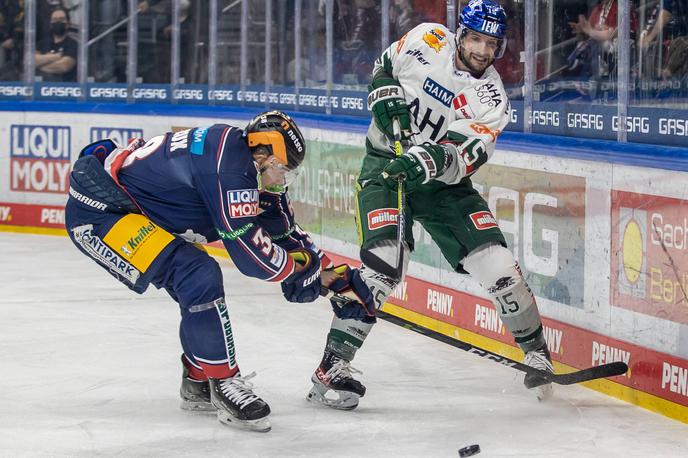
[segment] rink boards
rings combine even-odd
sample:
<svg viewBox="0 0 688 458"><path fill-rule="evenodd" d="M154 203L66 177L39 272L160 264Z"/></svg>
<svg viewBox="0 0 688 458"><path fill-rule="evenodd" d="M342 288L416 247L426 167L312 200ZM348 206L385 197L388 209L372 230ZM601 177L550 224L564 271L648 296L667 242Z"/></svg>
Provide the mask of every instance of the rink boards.
<svg viewBox="0 0 688 458"><path fill-rule="evenodd" d="M476 176L473 183L488 201L538 300L549 345L561 371L622 360L631 368L626 376L590 383L589 387L688 423L688 263L687 173L683 171L578 159L573 152L569 157L552 156L550 142L524 152L513 142L504 142L492 159ZM64 211L70 166L82 145L107 136L123 143L136 135L148 138L161 132L225 122L242 126L256 111L229 110L172 116L168 110L123 114L99 113L97 107L86 113L0 111L0 228L6 230L64 234ZM359 122L333 121L311 115L295 115L310 145L306 165L290 193L299 220L323 248L341 260L355 263L358 250L354 220L353 189L361 158L366 127ZM519 357L513 342L481 288L470 279L452 272L426 232L417 225L413 226L417 245L406 281L396 290L385 311L511 357Z"/></svg>

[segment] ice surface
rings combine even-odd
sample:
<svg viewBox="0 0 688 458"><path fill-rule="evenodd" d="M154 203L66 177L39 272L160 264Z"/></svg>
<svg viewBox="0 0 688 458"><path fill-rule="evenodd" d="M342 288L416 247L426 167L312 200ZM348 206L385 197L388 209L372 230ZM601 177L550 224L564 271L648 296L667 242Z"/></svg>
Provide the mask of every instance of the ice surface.
<svg viewBox="0 0 688 458"><path fill-rule="evenodd" d="M288 304L281 296L279 286L247 278L222 260L239 363L244 373L257 371L256 390L271 406L272 431L265 434L232 429L218 423L213 415L180 411L178 393L180 374L177 306L165 293L151 288L144 296L135 295L78 252L66 238L0 232L0 456L90 456L289 457L295 456L398 457L457 457L460 447L477 443L485 456L688 456L688 426L580 387L557 387L553 401L541 404L522 385L522 377L515 371L382 321L377 324L354 362L369 390L357 410L345 412L316 407L305 400L311 374L319 361L331 317L330 307L324 299L312 304Z"/></svg>

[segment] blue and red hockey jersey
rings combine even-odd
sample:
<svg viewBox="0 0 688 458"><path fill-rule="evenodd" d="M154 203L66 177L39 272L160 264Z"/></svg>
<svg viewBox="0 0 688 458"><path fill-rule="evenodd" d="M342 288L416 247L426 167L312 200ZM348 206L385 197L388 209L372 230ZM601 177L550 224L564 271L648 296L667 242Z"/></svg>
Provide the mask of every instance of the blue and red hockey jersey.
<svg viewBox="0 0 688 458"><path fill-rule="evenodd" d="M240 129L225 124L216 124L210 127L196 128L154 137L138 148L130 148L111 154L105 163L106 170L131 197L146 216L159 226L191 242L209 242L221 240L238 269L246 275L270 281L281 281L294 272L294 261L285 251L304 246L317 250L309 236L296 225L286 193L259 192L259 171Z"/></svg>

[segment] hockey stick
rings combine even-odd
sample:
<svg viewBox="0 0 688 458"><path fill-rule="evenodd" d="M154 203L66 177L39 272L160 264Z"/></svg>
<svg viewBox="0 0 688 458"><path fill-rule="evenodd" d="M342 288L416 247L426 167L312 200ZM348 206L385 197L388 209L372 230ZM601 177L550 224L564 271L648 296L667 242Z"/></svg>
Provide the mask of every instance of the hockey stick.
<svg viewBox="0 0 688 458"><path fill-rule="evenodd" d="M562 385L568 385L625 374L628 370L627 364L623 362L613 362L580 370L565 374L555 374L535 368L465 342L445 335L422 326L411 323L396 316L377 310L377 317L402 327L427 336L460 349L532 375L540 376L540 380L525 386L531 389L550 382ZM332 300L335 305L341 307L354 301L358 302L353 293L347 292L342 294L336 293L322 285L321 295Z"/></svg>
<svg viewBox="0 0 688 458"><path fill-rule="evenodd" d="M403 246L405 234L405 223L404 214L405 200L403 188L405 176L401 174L398 179L397 192L397 235L395 279L400 281L402 279L404 262L403 257L404 251ZM393 127L394 142L395 148L395 155L398 159L404 152L403 149L400 123L399 119L395 117L392 121Z"/></svg>

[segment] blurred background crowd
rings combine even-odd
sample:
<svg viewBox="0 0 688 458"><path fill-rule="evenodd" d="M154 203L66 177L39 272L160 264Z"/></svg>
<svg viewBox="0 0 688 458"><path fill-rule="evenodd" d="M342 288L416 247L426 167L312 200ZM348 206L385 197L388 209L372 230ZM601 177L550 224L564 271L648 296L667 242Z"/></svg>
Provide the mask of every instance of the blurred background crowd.
<svg viewBox="0 0 688 458"><path fill-rule="evenodd" d="M264 84L290 86L313 87L365 90L374 61L384 47L421 22L437 22L456 26L457 18L447 18L447 11L459 11L467 1L395 0L107 0L31 0L35 19L26 21L27 0L0 0L0 81L78 81L77 69L80 54L88 60L81 82L169 84L176 74L180 84ZM629 74L634 102L653 105L659 103L685 108L688 83L688 0L628 0L629 9L620 8L618 0L535 0L535 63L534 99L540 101L583 100L606 100L615 98L620 46L630 48ZM502 2L509 15L508 46L505 57L495 63L513 98L518 98L524 81L525 19L525 0L506 0ZM26 25L30 23L36 28L31 52L33 80L27 74ZM619 13L629 16L630 41L619 43L617 24ZM175 32L179 34L179 71L173 73L172 43ZM131 24L135 24L136 54L130 54ZM79 33L85 19L87 34ZM135 82L128 74L135 67ZM86 14L80 9L87 3Z"/></svg>

